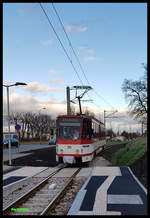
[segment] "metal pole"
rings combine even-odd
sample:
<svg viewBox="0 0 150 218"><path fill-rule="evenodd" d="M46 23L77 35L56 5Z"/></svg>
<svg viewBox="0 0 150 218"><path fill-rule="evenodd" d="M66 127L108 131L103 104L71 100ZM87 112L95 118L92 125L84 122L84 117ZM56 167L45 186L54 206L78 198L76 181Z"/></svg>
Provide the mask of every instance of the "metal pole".
<svg viewBox="0 0 150 218"><path fill-rule="evenodd" d="M70 87L67 86L66 90L67 100L67 115L71 115L71 111L70 102Z"/></svg>
<svg viewBox="0 0 150 218"><path fill-rule="evenodd" d="M41 143L41 113L40 115L40 145Z"/></svg>
<svg viewBox="0 0 150 218"><path fill-rule="evenodd" d="M40 118L40 144L42 144L42 141L41 143L42 140L41 141L42 138L41 125L41 115L40 111L43 109L47 109L45 107L43 108L41 108L39 112Z"/></svg>
<svg viewBox="0 0 150 218"><path fill-rule="evenodd" d="M41 143L41 125L40 127L40 145Z"/></svg>
<svg viewBox="0 0 150 218"><path fill-rule="evenodd" d="M105 113L106 111L104 109L104 129L105 127Z"/></svg>
<svg viewBox="0 0 150 218"><path fill-rule="evenodd" d="M106 126L105 121L105 113L106 111L104 109L104 127L105 137L106 135L106 131L105 124Z"/></svg>
<svg viewBox="0 0 150 218"><path fill-rule="evenodd" d="M81 106L80 96L78 96L79 103L80 115L82 115L82 111Z"/></svg>
<svg viewBox="0 0 150 218"><path fill-rule="evenodd" d="M9 142L9 165L11 165L11 143L10 130L10 121L9 108L9 88L7 85L7 103L8 117L8 128Z"/></svg>

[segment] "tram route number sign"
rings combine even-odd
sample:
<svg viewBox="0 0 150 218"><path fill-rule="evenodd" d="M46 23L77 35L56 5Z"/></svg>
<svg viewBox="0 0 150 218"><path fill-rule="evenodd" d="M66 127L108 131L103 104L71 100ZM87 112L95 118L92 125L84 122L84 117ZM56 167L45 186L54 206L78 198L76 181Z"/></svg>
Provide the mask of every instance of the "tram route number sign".
<svg viewBox="0 0 150 218"><path fill-rule="evenodd" d="M16 123L15 128L18 132L21 128L22 127L18 124L17 125Z"/></svg>

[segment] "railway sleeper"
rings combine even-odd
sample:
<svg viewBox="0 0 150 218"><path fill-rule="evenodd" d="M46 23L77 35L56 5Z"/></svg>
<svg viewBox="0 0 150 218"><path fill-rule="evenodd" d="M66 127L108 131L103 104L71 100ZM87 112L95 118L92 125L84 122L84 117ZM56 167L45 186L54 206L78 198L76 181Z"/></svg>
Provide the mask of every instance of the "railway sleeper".
<svg viewBox="0 0 150 218"><path fill-rule="evenodd" d="M48 199L50 200L54 197L49 194L45 195L47 194L36 194L36 200L37 198L42 199L40 198L44 199Z"/></svg>
<svg viewBox="0 0 150 218"><path fill-rule="evenodd" d="M26 204L43 204L43 201L45 205L45 203L48 204L50 200L49 199L45 199L43 198L41 199L36 199L32 200L32 199L27 202Z"/></svg>
<svg viewBox="0 0 150 218"><path fill-rule="evenodd" d="M47 190L42 190L38 193L36 194L46 194L47 196L47 194L51 195L55 195L59 190L62 190L60 189L58 190L58 189L54 190L49 190L45 191Z"/></svg>
<svg viewBox="0 0 150 218"><path fill-rule="evenodd" d="M36 202L31 203L27 203L29 202L22 204L21 207L24 208L28 208L29 210L35 207L37 208L41 208L42 206L42 208L47 206L49 202L45 202L41 203L42 202L38 203L34 203Z"/></svg>

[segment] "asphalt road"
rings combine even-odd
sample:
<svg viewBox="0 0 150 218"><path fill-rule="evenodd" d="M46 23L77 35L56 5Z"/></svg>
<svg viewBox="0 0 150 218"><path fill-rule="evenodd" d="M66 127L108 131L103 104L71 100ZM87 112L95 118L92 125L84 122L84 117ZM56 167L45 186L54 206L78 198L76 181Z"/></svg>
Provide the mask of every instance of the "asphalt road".
<svg viewBox="0 0 150 218"><path fill-rule="evenodd" d="M19 154L30 154L25 156L24 156L13 159L13 154L15 154L18 152L16 148L12 149L12 166L26 166L49 167L53 167L57 165L56 158L56 147L51 145L52 146L46 146L43 148L44 145L39 145L41 146L36 145L36 147L34 144L33 148L31 145L31 147L26 146L26 149L25 147L22 147L20 151L24 151L23 152L19 152ZM8 148L7 151L4 151L3 154L8 155ZM8 159L6 162L4 158L4 164L7 165L8 165ZM27 148L28 147L28 150Z"/></svg>
<svg viewBox="0 0 150 218"><path fill-rule="evenodd" d="M51 147L49 146L51 145L47 145L35 144L37 145L34 144L32 145L23 145L19 146L19 152L23 152L26 151L39 149L44 147L45 148ZM11 147L11 152L14 153L18 153L18 148L14 146ZM8 148L4 148L3 151L3 155L6 155L8 152Z"/></svg>

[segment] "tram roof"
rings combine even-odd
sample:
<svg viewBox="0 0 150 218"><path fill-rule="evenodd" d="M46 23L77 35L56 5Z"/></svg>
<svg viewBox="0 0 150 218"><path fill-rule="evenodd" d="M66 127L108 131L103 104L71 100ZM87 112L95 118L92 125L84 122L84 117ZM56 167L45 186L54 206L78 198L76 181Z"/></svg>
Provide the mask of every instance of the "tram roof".
<svg viewBox="0 0 150 218"><path fill-rule="evenodd" d="M104 123L92 116L86 115L60 115L56 118L58 119L59 118L68 118L66 117L71 118L87 118L95 120L95 121L104 125Z"/></svg>

